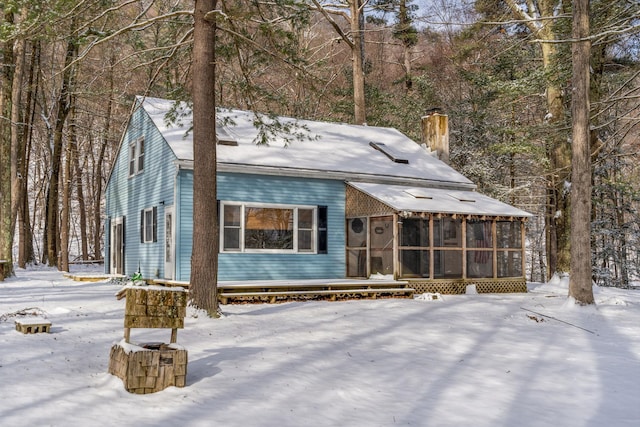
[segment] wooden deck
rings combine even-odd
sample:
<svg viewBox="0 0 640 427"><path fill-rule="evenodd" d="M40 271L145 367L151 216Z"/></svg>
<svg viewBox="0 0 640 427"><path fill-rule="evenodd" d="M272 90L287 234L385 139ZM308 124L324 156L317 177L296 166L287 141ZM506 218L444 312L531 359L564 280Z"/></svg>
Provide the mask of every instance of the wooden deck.
<svg viewBox="0 0 640 427"><path fill-rule="evenodd" d="M257 281L224 281L218 283L218 299L223 304L242 302L268 302L272 303L295 299L314 299L327 298L332 300L354 298L376 298L380 296L407 297L412 297L415 291L406 281L370 279L351 280L347 279L315 279L309 280L281 281L277 280ZM167 286L180 286L188 289L189 282L162 279L148 280L149 283Z"/></svg>

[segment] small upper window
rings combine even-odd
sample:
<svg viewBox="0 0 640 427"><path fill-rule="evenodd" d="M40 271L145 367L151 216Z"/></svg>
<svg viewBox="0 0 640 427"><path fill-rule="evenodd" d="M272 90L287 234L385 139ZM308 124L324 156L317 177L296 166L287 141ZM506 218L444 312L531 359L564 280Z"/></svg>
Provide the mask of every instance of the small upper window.
<svg viewBox="0 0 640 427"><path fill-rule="evenodd" d="M144 137L142 137L138 139L137 168L137 173L141 173L144 169L144 162L145 148L144 141L145 143Z"/></svg>
<svg viewBox="0 0 640 427"><path fill-rule="evenodd" d="M144 142L144 137L140 137L129 145L129 176L133 176L140 173L144 170L144 153L145 149Z"/></svg>
<svg viewBox="0 0 640 427"><path fill-rule="evenodd" d="M135 142L134 142L130 144L129 149L129 176L131 176L135 175L136 171L136 146Z"/></svg>

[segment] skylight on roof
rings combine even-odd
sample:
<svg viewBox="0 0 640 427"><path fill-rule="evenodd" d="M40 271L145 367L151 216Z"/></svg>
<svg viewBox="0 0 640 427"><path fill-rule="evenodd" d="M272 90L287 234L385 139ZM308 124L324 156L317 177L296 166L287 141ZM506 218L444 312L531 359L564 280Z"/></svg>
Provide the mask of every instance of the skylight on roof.
<svg viewBox="0 0 640 427"><path fill-rule="evenodd" d="M476 202L476 199L469 194L465 193L450 193L449 195L455 199L461 202Z"/></svg>
<svg viewBox="0 0 640 427"><path fill-rule="evenodd" d="M232 136L224 126L218 125L216 128L217 145L237 146L238 144L237 139Z"/></svg>
<svg viewBox="0 0 640 427"><path fill-rule="evenodd" d="M433 199L433 197L429 190L424 188L409 188L404 190L404 192L414 197L414 198L423 199Z"/></svg>
<svg viewBox="0 0 640 427"><path fill-rule="evenodd" d="M387 145L383 143L377 142L370 142L370 146L386 155L390 159L397 163L409 164L409 161L404 154Z"/></svg>

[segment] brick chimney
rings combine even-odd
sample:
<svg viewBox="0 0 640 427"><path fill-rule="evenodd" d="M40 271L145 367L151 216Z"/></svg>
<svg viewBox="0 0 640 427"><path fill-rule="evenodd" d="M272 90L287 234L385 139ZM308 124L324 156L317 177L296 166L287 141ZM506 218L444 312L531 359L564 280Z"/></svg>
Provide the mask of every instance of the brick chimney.
<svg viewBox="0 0 640 427"><path fill-rule="evenodd" d="M436 152L437 158L448 164L449 164L449 141L448 118L447 114L443 114L441 110L436 108L427 111L425 116L421 117L422 143L426 145L430 150Z"/></svg>

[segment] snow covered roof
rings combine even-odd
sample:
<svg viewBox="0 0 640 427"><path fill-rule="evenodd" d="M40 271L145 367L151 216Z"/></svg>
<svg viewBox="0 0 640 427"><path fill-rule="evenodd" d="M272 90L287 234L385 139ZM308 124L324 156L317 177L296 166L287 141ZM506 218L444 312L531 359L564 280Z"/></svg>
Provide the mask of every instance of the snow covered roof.
<svg viewBox="0 0 640 427"><path fill-rule="evenodd" d="M474 191L466 191L394 185L384 185L372 183L356 182L348 182L351 186L391 207L396 211L462 214L469 215L503 216L514 217L532 217L529 213Z"/></svg>
<svg viewBox="0 0 640 427"><path fill-rule="evenodd" d="M220 142L217 147L218 170L259 173L272 173L362 181L408 183L415 185L471 189L476 187L471 181L396 129L391 128L302 120L282 117L278 119L281 124L293 126L289 133L285 132L269 135L268 144L258 145L259 129L255 127L256 114L248 111L220 109L217 114L217 131ZM160 131L179 160L189 162L193 160L192 135L190 131L192 120L191 111L182 104L178 110L179 124L169 124L165 115L175 106L173 101L139 96L138 101ZM265 122L273 122L268 116L260 116Z"/></svg>

